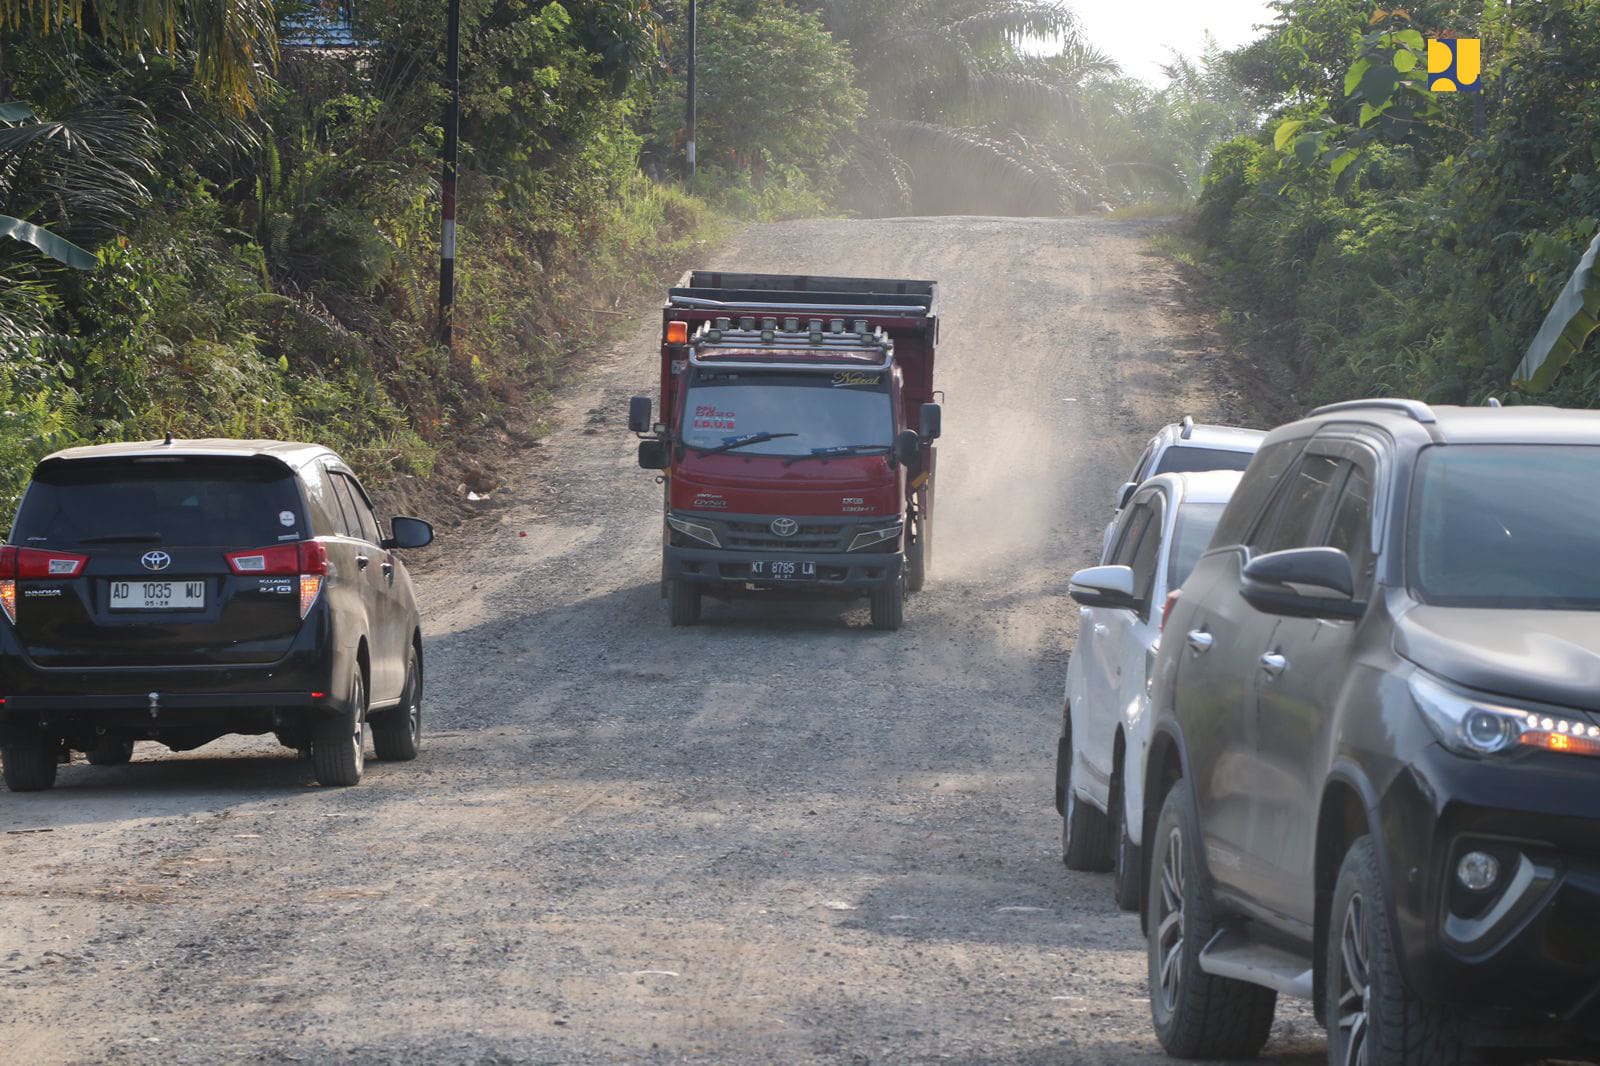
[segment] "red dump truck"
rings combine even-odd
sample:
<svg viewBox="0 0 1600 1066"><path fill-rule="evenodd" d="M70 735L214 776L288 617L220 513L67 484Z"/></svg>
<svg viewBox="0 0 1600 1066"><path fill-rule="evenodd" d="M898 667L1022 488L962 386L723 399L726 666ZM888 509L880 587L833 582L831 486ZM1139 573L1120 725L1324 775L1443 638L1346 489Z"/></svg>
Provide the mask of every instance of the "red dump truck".
<svg viewBox="0 0 1600 1066"><path fill-rule="evenodd" d="M665 471L662 586L672 626L696 624L703 598L823 596L870 599L873 626L891 630L901 626L905 594L922 588L931 563L934 490L941 407L935 402L936 284L928 281L693 271L671 290L663 311L658 422L649 397L633 397L628 414L641 468Z"/></svg>

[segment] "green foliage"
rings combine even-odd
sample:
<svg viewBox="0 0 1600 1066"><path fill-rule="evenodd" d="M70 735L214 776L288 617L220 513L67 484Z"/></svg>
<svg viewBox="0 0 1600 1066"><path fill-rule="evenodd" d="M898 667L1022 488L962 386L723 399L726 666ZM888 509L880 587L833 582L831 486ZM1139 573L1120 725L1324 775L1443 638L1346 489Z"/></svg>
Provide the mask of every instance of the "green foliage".
<svg viewBox="0 0 1600 1066"><path fill-rule="evenodd" d="M1254 301L1273 336L1291 353L1307 403L1372 394L1412 395L1439 402L1474 402L1505 391L1515 366L1599 226L1600 24L1586 0L1557 0L1537 5L1425 3L1407 6L1410 21L1339 0L1285 0L1268 36L1231 57L1270 114L1259 133L1231 140L1213 153L1195 213L1195 232L1225 275ZM1423 32L1440 26L1483 38L1482 93L1429 94L1421 81ZM1593 351L1575 354L1572 373L1550 394L1561 402L1593 405L1600 394Z"/></svg>
<svg viewBox="0 0 1600 1066"><path fill-rule="evenodd" d="M713 0L700 6L697 27L697 148L701 167L712 168L706 177L748 186L741 199L761 198L770 173L777 170L781 187L827 187L840 169L842 139L851 135L863 112L865 96L853 83L854 71L847 51L831 37L818 17L769 0ZM680 40L673 49L674 74L660 82L651 113L652 134L658 145L674 144L683 138L686 89L682 57L685 46Z"/></svg>

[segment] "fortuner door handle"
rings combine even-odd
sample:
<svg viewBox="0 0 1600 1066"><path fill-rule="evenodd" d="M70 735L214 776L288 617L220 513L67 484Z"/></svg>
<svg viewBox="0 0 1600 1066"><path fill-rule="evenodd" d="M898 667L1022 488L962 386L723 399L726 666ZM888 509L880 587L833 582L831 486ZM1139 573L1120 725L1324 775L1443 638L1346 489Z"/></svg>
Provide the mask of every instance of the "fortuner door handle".
<svg viewBox="0 0 1600 1066"><path fill-rule="evenodd" d="M1093 627L1094 634L1098 636L1105 636L1109 631L1107 626L1102 623L1096 623Z"/></svg>
<svg viewBox="0 0 1600 1066"><path fill-rule="evenodd" d="M385 561L381 563L381 570L386 577L392 577L394 572L394 564L390 561Z"/></svg>
<svg viewBox="0 0 1600 1066"><path fill-rule="evenodd" d="M370 561L369 557L363 554L363 555L356 555L356 561L359 569L364 570L368 568Z"/></svg>
<svg viewBox="0 0 1600 1066"><path fill-rule="evenodd" d="M1282 655L1276 652L1263 654L1260 660L1261 668L1271 677L1276 677L1284 672L1288 666L1288 660Z"/></svg>
<svg viewBox="0 0 1600 1066"><path fill-rule="evenodd" d="M1199 654L1209 651L1212 647L1214 642L1213 636L1205 631L1196 629L1188 632L1187 637L1187 644L1194 653Z"/></svg>

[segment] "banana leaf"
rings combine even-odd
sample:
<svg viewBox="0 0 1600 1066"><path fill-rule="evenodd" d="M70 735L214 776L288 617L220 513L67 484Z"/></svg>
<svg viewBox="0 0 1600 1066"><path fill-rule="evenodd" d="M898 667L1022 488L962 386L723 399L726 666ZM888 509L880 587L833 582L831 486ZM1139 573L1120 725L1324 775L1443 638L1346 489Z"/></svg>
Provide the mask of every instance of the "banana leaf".
<svg viewBox="0 0 1600 1066"><path fill-rule="evenodd" d="M1588 337L1600 326L1600 276L1595 273L1595 262L1600 253L1600 234L1596 235L1558 297L1514 373L1512 384L1531 392L1543 391L1583 346Z"/></svg>

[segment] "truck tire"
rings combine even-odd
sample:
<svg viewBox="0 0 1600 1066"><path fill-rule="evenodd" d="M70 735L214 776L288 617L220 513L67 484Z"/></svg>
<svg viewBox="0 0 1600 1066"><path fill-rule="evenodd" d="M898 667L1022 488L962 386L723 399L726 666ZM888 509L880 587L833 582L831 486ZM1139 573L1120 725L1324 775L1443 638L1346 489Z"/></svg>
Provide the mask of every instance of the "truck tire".
<svg viewBox="0 0 1600 1066"><path fill-rule="evenodd" d="M673 579L668 581L668 609L670 625L674 627L696 625L701 619L702 594L695 586L680 579Z"/></svg>
<svg viewBox="0 0 1600 1066"><path fill-rule="evenodd" d="M1168 1055L1176 1058L1253 1059L1268 1040L1277 995L1274 990L1245 982L1207 974L1199 967L1199 953L1216 931L1210 900L1205 892L1197 856L1199 845L1197 818L1185 781L1178 781L1166 795L1152 840L1147 841L1151 856L1147 901L1148 986L1156 1035Z"/></svg>
<svg viewBox="0 0 1600 1066"><path fill-rule="evenodd" d="M1107 816L1092 806L1081 801L1076 794L1069 777L1065 797L1065 811L1062 821L1062 846L1063 862L1069 870L1104 872L1111 870L1113 865Z"/></svg>
<svg viewBox="0 0 1600 1066"><path fill-rule="evenodd" d="M366 713L367 706L364 679L359 669L352 683L350 708L342 713L317 721L313 728L311 752L314 777L320 786L346 787L358 784L363 774L365 757L365 745L368 728Z"/></svg>
<svg viewBox="0 0 1600 1066"><path fill-rule="evenodd" d="M927 531L923 523L919 521L916 526L913 538L907 550L906 559L906 584L908 592L921 592L925 585L927 568Z"/></svg>
<svg viewBox="0 0 1600 1066"><path fill-rule="evenodd" d="M409 655L405 683L401 703L396 707L372 718L371 731L375 756L382 761L409 761L416 758L420 749L422 713L422 674L414 646Z"/></svg>
<svg viewBox="0 0 1600 1066"><path fill-rule="evenodd" d="M132 738L119 737L108 734L98 736L96 745L85 753L88 763L97 766L122 766L130 762L135 742Z"/></svg>
<svg viewBox="0 0 1600 1066"><path fill-rule="evenodd" d="M14 792L37 791L50 789L56 781L59 744L51 738L35 733L30 733L15 737L0 749L0 760L7 789Z"/></svg>
<svg viewBox="0 0 1600 1066"><path fill-rule="evenodd" d="M1334 892L1327 933L1324 1003L1330 1062L1394 1063L1398 1066L1444 1066L1469 1060L1460 1022L1411 993L1401 976L1390 929L1387 894L1378 866L1376 848L1370 836L1362 836L1350 847L1341 864Z"/></svg>
<svg viewBox="0 0 1600 1066"><path fill-rule="evenodd" d="M870 602L871 621L874 628L887 631L897 631L903 623L903 611L906 588L906 579L903 575L890 584L874 588L871 593Z"/></svg>

